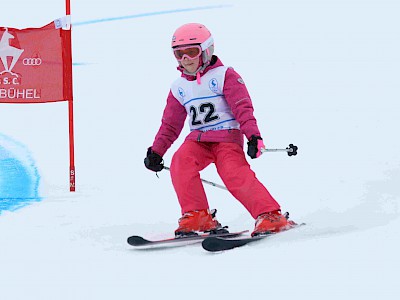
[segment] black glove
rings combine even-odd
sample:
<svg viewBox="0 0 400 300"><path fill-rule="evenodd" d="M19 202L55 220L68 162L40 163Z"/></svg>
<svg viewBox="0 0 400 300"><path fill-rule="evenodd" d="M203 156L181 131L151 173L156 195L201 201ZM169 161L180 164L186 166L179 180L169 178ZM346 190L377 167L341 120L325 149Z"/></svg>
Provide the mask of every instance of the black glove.
<svg viewBox="0 0 400 300"><path fill-rule="evenodd" d="M261 137L259 136L252 135L250 139L247 144L248 146L247 154L253 159L259 157L261 154L261 147L264 147L264 145Z"/></svg>
<svg viewBox="0 0 400 300"><path fill-rule="evenodd" d="M146 168L155 172L159 172L160 171L164 168L164 164L163 159L160 155L154 152L150 146L147 151L147 155L145 159L144 158L144 163Z"/></svg>

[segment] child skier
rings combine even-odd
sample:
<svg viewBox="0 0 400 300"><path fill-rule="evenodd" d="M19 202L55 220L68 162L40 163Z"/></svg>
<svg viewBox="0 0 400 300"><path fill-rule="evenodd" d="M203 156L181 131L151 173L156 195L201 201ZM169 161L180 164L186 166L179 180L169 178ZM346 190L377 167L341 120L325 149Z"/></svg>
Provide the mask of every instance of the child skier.
<svg viewBox="0 0 400 300"><path fill-rule="evenodd" d="M230 193L243 204L256 221L252 236L281 231L290 228L293 222L286 219L280 212L280 206L256 177L245 158L243 147L243 134L249 140L247 153L252 159L257 158L262 154L261 149L265 148L253 111L251 100L243 80L232 68L224 66L219 58L214 55L214 43L212 35L203 24L189 23L178 28L173 35L171 45L173 53L179 64L178 68L182 76L173 82L169 93L160 128L151 147L149 147L144 161L147 168L155 172L163 170L163 156L180 134L188 114L189 118L190 132L181 146L173 156L170 168L172 181L181 207L182 217L178 220L179 225L175 232L176 237L203 232L215 232L223 228L210 211L208 203L199 173L211 163L215 164L217 171Z"/></svg>

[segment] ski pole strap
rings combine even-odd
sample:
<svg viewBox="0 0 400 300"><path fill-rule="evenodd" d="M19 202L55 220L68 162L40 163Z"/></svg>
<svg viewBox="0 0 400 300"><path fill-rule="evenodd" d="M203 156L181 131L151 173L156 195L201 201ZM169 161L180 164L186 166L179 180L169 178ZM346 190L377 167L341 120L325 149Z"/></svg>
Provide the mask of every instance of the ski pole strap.
<svg viewBox="0 0 400 300"><path fill-rule="evenodd" d="M288 145L290 146L285 149L264 149L266 148L261 149L261 152L287 152L288 154L288 156L293 156L297 155L297 153L298 147L292 144L290 144Z"/></svg>
<svg viewBox="0 0 400 300"><path fill-rule="evenodd" d="M222 189L226 190L228 189L224 186L210 181L200 178L202 182L203 182L212 186ZM164 169L170 171L170 168L166 166L164 166Z"/></svg>

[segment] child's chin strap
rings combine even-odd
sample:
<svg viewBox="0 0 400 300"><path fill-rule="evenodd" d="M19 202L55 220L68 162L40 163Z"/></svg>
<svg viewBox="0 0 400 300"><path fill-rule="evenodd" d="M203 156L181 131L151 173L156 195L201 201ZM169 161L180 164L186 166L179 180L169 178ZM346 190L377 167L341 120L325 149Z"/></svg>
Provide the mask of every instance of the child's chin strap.
<svg viewBox="0 0 400 300"><path fill-rule="evenodd" d="M197 83L200 84L201 84L201 79L200 72L201 71L197 72L196 77Z"/></svg>

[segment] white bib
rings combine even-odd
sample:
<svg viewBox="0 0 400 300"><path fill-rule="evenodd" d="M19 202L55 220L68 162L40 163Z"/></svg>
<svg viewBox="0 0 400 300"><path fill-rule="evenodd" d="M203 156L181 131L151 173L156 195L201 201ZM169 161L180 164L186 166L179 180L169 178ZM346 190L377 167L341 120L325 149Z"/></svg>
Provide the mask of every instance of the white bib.
<svg viewBox="0 0 400 300"><path fill-rule="evenodd" d="M173 95L185 108L189 116L190 131L197 130L203 131L215 130L240 129L240 125L235 119L231 110L223 95L223 91L225 76L228 67L221 66L210 70L206 74L201 77L201 84L198 84L196 80L190 81L182 77L173 82L171 89Z"/></svg>

